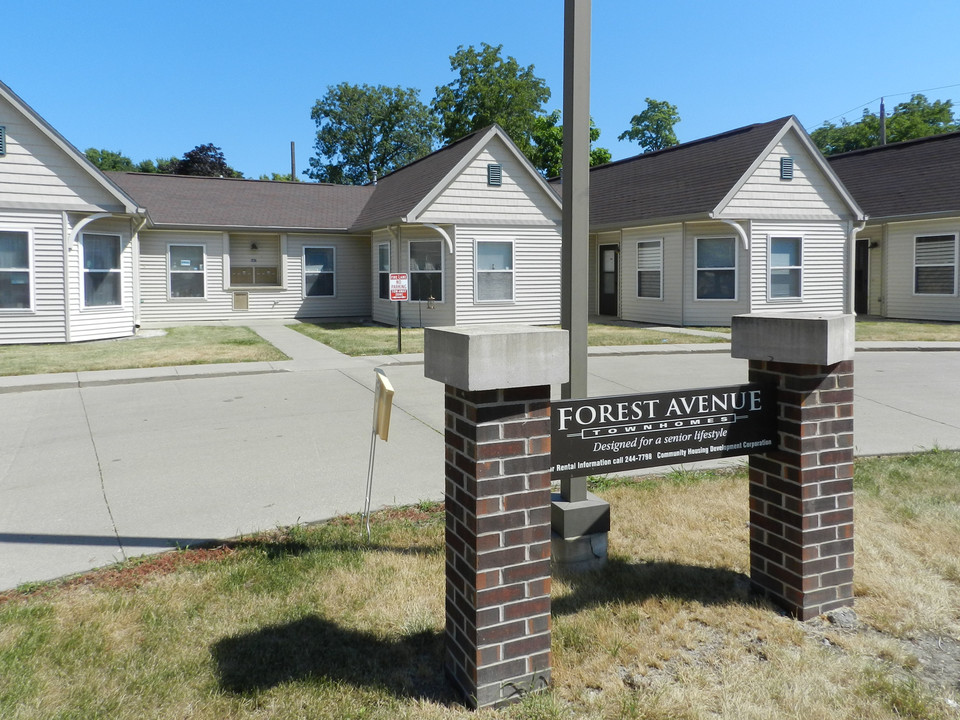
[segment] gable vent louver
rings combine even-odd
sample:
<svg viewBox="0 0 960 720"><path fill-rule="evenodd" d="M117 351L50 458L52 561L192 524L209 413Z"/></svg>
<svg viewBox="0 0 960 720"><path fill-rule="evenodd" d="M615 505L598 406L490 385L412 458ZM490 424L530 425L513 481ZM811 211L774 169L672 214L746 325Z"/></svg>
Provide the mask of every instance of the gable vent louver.
<svg viewBox="0 0 960 720"><path fill-rule="evenodd" d="M6 140L5 127L0 125L0 157L5 156L6 152Z"/></svg>
<svg viewBox="0 0 960 720"><path fill-rule="evenodd" d="M780 178L783 180L792 180L794 173L794 162L792 157L782 157L780 160Z"/></svg>
<svg viewBox="0 0 960 720"><path fill-rule="evenodd" d="M492 163L487 165L487 184L490 186L502 186L502 164Z"/></svg>

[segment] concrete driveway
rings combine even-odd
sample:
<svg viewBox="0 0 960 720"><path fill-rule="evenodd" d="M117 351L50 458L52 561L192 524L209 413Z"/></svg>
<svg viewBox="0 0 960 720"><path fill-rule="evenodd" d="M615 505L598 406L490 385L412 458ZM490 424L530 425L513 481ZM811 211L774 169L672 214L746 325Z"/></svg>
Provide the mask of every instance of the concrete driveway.
<svg viewBox="0 0 960 720"><path fill-rule="evenodd" d="M373 503L374 507L443 497L443 388L425 377L417 357L348 358L279 325L255 329L296 359L281 363L74 374L0 380L0 590L75 573L141 554L359 511L363 505L371 438L373 368L382 365L397 390L389 443L377 442ZM960 449L960 352L858 352L856 363L856 448L859 455L903 452L934 447ZM746 380L746 361L732 359L723 346L704 346L712 352L647 352L600 350L589 361L591 396L729 384Z"/></svg>

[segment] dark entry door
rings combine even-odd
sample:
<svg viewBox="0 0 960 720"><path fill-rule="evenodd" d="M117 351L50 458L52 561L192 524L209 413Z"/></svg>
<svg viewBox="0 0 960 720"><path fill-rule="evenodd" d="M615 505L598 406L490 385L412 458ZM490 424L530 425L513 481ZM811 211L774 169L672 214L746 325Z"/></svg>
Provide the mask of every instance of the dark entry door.
<svg viewBox="0 0 960 720"><path fill-rule="evenodd" d="M855 265L854 310L857 315L869 315L869 251L870 239L857 239L855 247Z"/></svg>
<svg viewBox="0 0 960 720"><path fill-rule="evenodd" d="M618 281L619 245L599 245L600 268L599 277L599 302L598 311L600 315L618 316Z"/></svg>

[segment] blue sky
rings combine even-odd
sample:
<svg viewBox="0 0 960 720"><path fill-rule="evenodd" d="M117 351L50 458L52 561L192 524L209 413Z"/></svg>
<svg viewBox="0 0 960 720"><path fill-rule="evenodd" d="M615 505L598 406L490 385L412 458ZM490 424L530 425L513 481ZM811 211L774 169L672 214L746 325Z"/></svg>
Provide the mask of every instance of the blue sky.
<svg viewBox="0 0 960 720"><path fill-rule="evenodd" d="M245 0L32 0L5 3L0 78L79 149L95 146L121 152L136 161L178 155L208 141L222 148L228 162L249 177L290 170L290 141L296 142L298 175L308 164L316 129L309 112L328 86L343 82L418 88L425 103L433 99L436 87L454 79L448 61L459 45L500 44L523 65L532 64L554 93L547 110L562 107L563 0L486 0L476 3L441 0L277 0L262 3ZM591 113L615 159L639 153L638 145L615 140L650 97L675 103L683 121L675 127L681 142L794 113L810 132L827 120L858 119L865 106L877 112L882 95L889 111L918 91L933 99L960 99L960 63L956 55L960 12L958 0L875 1L693 0L593 0Z"/></svg>

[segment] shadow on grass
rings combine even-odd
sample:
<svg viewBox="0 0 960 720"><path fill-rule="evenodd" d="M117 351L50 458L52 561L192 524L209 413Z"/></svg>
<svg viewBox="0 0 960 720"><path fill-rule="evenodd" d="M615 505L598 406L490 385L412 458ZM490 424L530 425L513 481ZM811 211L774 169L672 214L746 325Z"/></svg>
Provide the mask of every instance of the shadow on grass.
<svg viewBox="0 0 960 720"><path fill-rule="evenodd" d="M293 681L326 681L385 691L397 696L449 704L459 699L447 685L442 668L443 633L425 631L391 640L386 640L364 632L344 628L322 617L313 615L295 621L220 640L210 648L221 688L230 693L250 694Z"/></svg>
<svg viewBox="0 0 960 720"><path fill-rule="evenodd" d="M612 602L640 602L652 598L658 598L697 602L707 605L744 604L769 604L751 592L749 579L745 574L721 568L702 567L671 562L634 563L611 558L602 569L581 573L562 573L557 576L572 587L571 594L553 598L551 605L553 614L573 614L585 608Z"/></svg>

